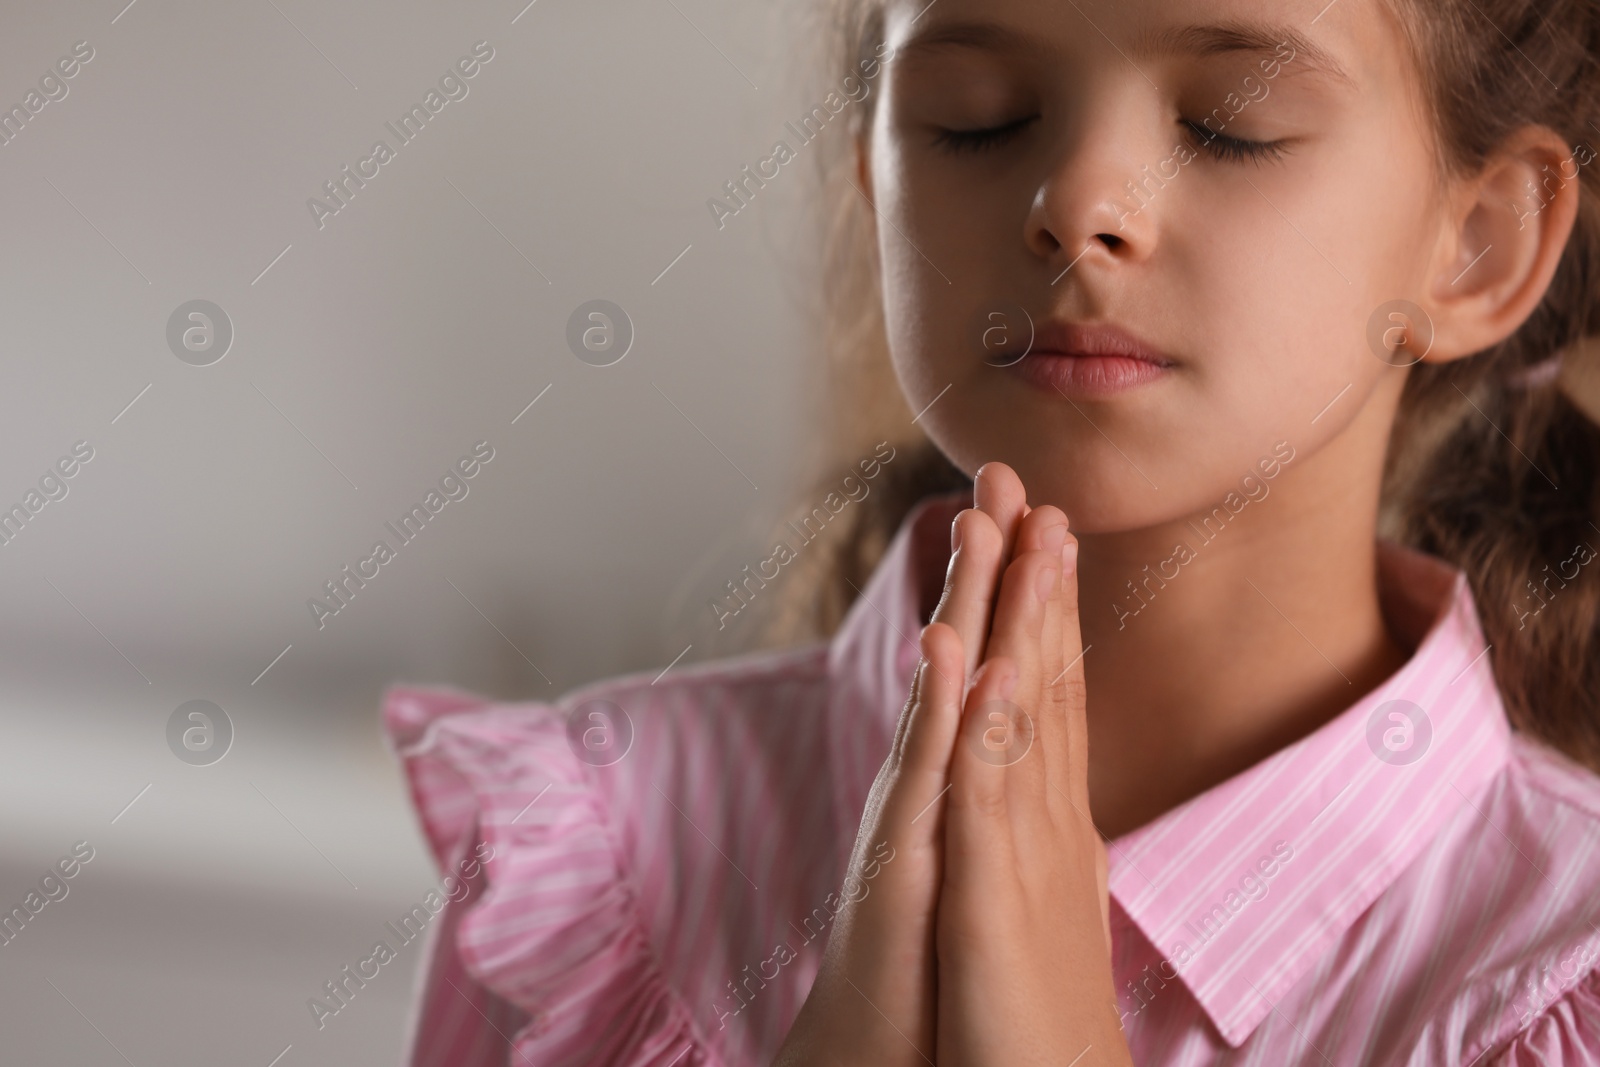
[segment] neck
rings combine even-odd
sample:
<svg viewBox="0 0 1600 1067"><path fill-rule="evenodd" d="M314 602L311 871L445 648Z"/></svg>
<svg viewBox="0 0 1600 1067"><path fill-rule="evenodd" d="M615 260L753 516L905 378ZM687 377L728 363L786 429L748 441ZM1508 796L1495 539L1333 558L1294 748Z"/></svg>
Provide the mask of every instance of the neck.
<svg viewBox="0 0 1600 1067"><path fill-rule="evenodd" d="M1382 451L1362 446L1373 437L1348 431L1309 455L1303 454L1267 483L1268 493L1218 517L1208 510L1155 528L1080 537L1080 605L1087 677L1091 806L1099 829L1112 838L1133 829L1315 730L1393 674L1410 654L1391 637L1378 601L1375 534Z"/></svg>

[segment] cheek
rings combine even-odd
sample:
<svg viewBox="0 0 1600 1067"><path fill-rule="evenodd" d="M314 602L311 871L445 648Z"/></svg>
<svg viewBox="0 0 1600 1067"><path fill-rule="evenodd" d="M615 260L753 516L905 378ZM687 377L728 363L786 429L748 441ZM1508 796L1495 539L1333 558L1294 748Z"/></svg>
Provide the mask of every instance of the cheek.
<svg viewBox="0 0 1600 1067"><path fill-rule="evenodd" d="M978 169L953 165L910 135L893 128L880 110L875 125L872 147L875 243L886 338L897 379L912 413L919 412L948 386L957 392L973 375L990 369L982 366L981 325L985 311L1012 306L1020 290L1015 285L1028 197L1027 189L1009 189L990 179L978 193L970 187Z"/></svg>
<svg viewBox="0 0 1600 1067"><path fill-rule="evenodd" d="M1230 237L1228 255L1248 278L1239 289L1238 304L1270 318L1278 308L1299 319L1299 330L1320 336L1324 348L1368 355L1365 334L1368 318L1381 305L1397 299L1421 300L1434 242L1429 227L1439 208L1428 191L1432 165L1420 138L1394 107L1350 116L1290 160L1288 169L1251 176L1259 191L1244 187L1248 200L1220 205L1246 242Z"/></svg>
<svg viewBox="0 0 1600 1067"><path fill-rule="evenodd" d="M1174 208L1181 213L1204 213L1211 222L1205 229L1175 224L1163 235L1172 270L1165 285L1187 311L1174 311L1189 327L1204 361L1197 374L1216 402L1212 414L1240 419L1251 428L1253 439L1311 440L1344 423L1389 370L1367 344L1368 326L1379 306L1399 298L1416 299L1424 283L1427 205L1416 200L1418 183L1399 179L1405 168L1424 165L1381 136L1377 147L1353 149L1347 137L1327 146L1311 146L1285 168L1249 174L1252 183L1226 195L1205 191Z"/></svg>
<svg viewBox="0 0 1600 1067"><path fill-rule="evenodd" d="M892 362L903 393L915 412L930 400L946 382L933 383L940 375L940 346L935 342L943 329L940 316L941 298L948 305L951 290L949 254L940 254L960 240L939 221L941 194L927 175L916 169L897 134L890 131L881 110L875 123L872 159L876 252L886 335Z"/></svg>

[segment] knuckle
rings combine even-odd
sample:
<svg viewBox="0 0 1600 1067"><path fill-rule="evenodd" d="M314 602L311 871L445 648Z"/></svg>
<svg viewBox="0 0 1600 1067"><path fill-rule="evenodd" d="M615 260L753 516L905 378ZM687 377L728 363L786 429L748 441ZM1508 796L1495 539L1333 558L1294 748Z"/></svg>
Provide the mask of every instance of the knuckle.
<svg viewBox="0 0 1600 1067"><path fill-rule="evenodd" d="M1059 558L1055 554L1039 548L1017 554L1007 566L1005 580L1008 585L1015 586L1031 582L1038 573L1052 566L1059 566Z"/></svg>
<svg viewBox="0 0 1600 1067"><path fill-rule="evenodd" d="M1075 666L1052 687L1053 698L1055 702L1067 707L1075 707L1084 703L1086 696L1086 686L1080 667Z"/></svg>
<svg viewBox="0 0 1600 1067"><path fill-rule="evenodd" d="M987 546L997 546L1004 540L1000 528L989 513L979 508L972 508L963 530L963 544L967 544L967 538L974 537L978 539L978 543Z"/></svg>
<svg viewBox="0 0 1600 1067"><path fill-rule="evenodd" d="M1033 509L1029 517L1039 516L1035 521L1046 527L1066 524L1068 519L1064 511L1053 505L1045 504Z"/></svg>
<svg viewBox="0 0 1600 1067"><path fill-rule="evenodd" d="M990 788L986 786L970 788L966 798L967 806L973 815L983 820L999 822L1004 820L1008 810L1008 805L1005 791L1001 788Z"/></svg>

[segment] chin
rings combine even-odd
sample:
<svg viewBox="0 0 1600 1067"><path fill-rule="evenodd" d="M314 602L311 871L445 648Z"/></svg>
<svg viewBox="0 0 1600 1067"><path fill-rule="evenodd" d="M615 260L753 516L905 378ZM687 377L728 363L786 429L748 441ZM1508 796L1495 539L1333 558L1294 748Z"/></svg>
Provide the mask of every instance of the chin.
<svg viewBox="0 0 1600 1067"><path fill-rule="evenodd" d="M1030 506L1054 505L1066 513L1075 533L1112 533L1138 529L1163 521L1171 503L1103 439L1063 442L1058 433L1047 452L1013 440L948 442L936 436L935 441L961 470L970 475L987 462L1000 461L1011 467L1021 479ZM1156 477L1149 464L1142 464L1147 474Z"/></svg>

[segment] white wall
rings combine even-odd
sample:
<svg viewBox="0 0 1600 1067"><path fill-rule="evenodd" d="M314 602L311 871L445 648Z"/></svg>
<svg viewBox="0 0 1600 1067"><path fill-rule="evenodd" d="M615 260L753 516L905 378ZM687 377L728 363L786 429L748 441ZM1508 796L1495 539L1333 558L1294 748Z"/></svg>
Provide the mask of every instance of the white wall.
<svg viewBox="0 0 1600 1067"><path fill-rule="evenodd" d="M0 1023L8 1063L265 1064L290 1045L281 1065L393 1063L411 976L389 971L321 1033L304 1001L435 880L377 726L376 697L390 679L446 682L503 696L548 697L598 676L734 651L749 635L709 636L709 597L766 548L799 477L799 404L816 382L815 325L805 305L803 174L788 169L720 233L705 204L742 165L761 159L805 98L797 12L702 0L435 4L293 0L114 0L0 8L0 106L15 104L80 40L95 54L0 152L0 508L16 503L81 439L95 454L0 552L0 898L9 909L75 840L91 841L96 857L0 955ZM496 456L410 545L320 630L305 603L345 564L351 564L477 440ZM425 128L320 228L305 203L376 140L479 40L495 54ZM629 355L610 368L585 365L566 346L568 314L595 297L621 304L637 330ZM196 697L220 704L237 732L226 759L205 768L179 762L164 735L172 710ZM168 349L167 318L195 298L221 306L236 334L220 362L192 367Z"/></svg>

